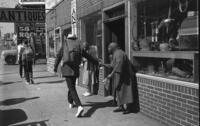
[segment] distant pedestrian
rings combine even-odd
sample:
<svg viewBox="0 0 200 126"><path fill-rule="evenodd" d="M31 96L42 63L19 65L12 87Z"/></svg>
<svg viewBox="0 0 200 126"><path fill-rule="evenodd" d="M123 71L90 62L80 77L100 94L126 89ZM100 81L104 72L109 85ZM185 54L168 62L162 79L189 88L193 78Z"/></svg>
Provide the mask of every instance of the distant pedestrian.
<svg viewBox="0 0 200 126"><path fill-rule="evenodd" d="M83 57L82 60L83 67L82 76L82 81L83 85L86 85L87 91L83 93L83 96L90 96L91 94L91 93L88 88L89 78L88 64L88 60L87 59ZM89 44L87 42L83 42L83 46L82 46L84 51L88 53L89 48Z"/></svg>
<svg viewBox="0 0 200 126"><path fill-rule="evenodd" d="M38 57L35 56L39 54L36 54L36 39L34 33L31 33L30 39L29 40L29 44L32 49L33 53L33 64L35 64L36 60Z"/></svg>
<svg viewBox="0 0 200 126"><path fill-rule="evenodd" d="M33 71L32 67L34 59L34 53L32 48L30 44L26 38L23 42L24 46L24 48L21 52L22 58L22 63L24 67L25 81L26 84L34 84L33 77Z"/></svg>
<svg viewBox="0 0 200 126"><path fill-rule="evenodd" d="M114 85L114 91L116 94L118 108L113 111L116 112L123 112L123 114L127 114L131 112L131 111L128 106L128 104L130 104L134 102L133 89L134 81L132 77L133 72L131 69L131 65L127 56L124 51L119 48L117 43L111 42L108 47L109 54L110 52L113 56L112 63L110 64L102 64L102 65L107 67L112 68L112 70L110 74L105 78L105 80L110 79L112 78L112 82Z"/></svg>
<svg viewBox="0 0 200 126"><path fill-rule="evenodd" d="M17 57L19 59L17 59L19 66L19 74L22 79L24 77L23 70L22 56L20 52L24 50L24 46L23 43L19 43L17 47L18 54Z"/></svg>
<svg viewBox="0 0 200 126"><path fill-rule="evenodd" d="M78 96L75 85L76 85L76 80L79 76L79 66L83 57L87 58L87 59L92 61L97 64L98 64L98 60L95 59L86 52L85 51L80 44L80 42L79 41L75 39L76 40L67 39L65 35L63 45L59 51L58 52L55 63L54 68L54 72L57 72L57 69L59 64L62 59L63 61L63 65L61 69L62 73L62 76L65 77L67 83L68 89L68 96L69 108L72 108L74 104L73 101L78 106L78 110L75 116L79 118L82 114L84 110L82 106L81 102Z"/></svg>
<svg viewBox="0 0 200 126"><path fill-rule="evenodd" d="M99 81L98 80L99 66L96 64L90 61L87 61L87 64L86 69L87 73L85 72L87 75L88 73L88 78L86 79L88 79L86 83L87 87L87 90L83 95L87 97L88 96L95 94L99 93L98 92L98 85ZM90 47L89 45L88 54L90 55L94 58L96 59L98 58L97 51L97 47L95 45L91 45ZM83 75L84 78L85 75Z"/></svg>

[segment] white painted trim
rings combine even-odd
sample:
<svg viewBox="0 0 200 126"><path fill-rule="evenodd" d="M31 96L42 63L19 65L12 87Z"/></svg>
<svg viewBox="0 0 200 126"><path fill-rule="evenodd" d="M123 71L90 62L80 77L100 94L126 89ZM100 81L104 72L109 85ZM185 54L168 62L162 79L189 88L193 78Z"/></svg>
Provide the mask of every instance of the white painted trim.
<svg viewBox="0 0 200 126"><path fill-rule="evenodd" d="M130 26L131 22L130 24L131 20L130 15L131 17L130 10L131 12L130 7L130 0L128 0L128 56L130 60L131 56L131 24Z"/></svg>
<svg viewBox="0 0 200 126"><path fill-rule="evenodd" d="M170 79L159 77L142 74L138 73L137 72L136 76L139 77L145 78L157 81L160 81L168 83L177 85L182 86L188 87L191 88L199 89L199 84L198 83L194 83L182 81Z"/></svg>
<svg viewBox="0 0 200 126"><path fill-rule="evenodd" d="M23 2L20 0L19 1L19 3L23 5L39 5L44 4L45 5L45 0L44 1L44 2Z"/></svg>
<svg viewBox="0 0 200 126"><path fill-rule="evenodd" d="M123 2L119 2L110 6L103 9L103 11L106 11L112 9L121 5L125 4L125 1L121 1Z"/></svg>

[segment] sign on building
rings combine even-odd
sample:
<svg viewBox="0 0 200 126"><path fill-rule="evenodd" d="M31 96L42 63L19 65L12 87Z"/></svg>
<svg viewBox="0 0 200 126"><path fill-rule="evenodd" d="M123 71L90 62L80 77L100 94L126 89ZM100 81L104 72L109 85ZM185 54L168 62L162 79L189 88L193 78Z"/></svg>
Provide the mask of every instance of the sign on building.
<svg viewBox="0 0 200 126"><path fill-rule="evenodd" d="M13 22L17 23L26 22L35 22L40 23L38 22L44 23L45 21L45 11L41 10L27 9L22 9L6 8L0 8L0 22Z"/></svg>
<svg viewBox="0 0 200 126"><path fill-rule="evenodd" d="M71 3L71 23L72 31L71 35L67 36L69 37L74 36L72 37L77 37L77 15L76 4L76 0L72 0Z"/></svg>

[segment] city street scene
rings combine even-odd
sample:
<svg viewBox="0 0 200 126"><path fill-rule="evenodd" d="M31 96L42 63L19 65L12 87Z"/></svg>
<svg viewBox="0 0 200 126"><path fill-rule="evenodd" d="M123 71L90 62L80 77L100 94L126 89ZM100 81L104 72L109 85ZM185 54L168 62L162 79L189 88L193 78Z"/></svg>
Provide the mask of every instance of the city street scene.
<svg viewBox="0 0 200 126"><path fill-rule="evenodd" d="M0 0L0 126L199 126L199 20L199 8L198 0Z"/></svg>

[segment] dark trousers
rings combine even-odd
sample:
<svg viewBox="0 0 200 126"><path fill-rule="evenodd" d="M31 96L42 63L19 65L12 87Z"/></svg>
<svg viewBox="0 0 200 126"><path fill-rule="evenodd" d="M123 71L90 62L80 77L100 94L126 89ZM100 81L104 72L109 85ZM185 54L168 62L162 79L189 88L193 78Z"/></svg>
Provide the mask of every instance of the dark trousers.
<svg viewBox="0 0 200 126"><path fill-rule="evenodd" d="M18 61L19 65L19 72L21 79L23 76L23 67L22 56L19 56L19 63Z"/></svg>
<svg viewBox="0 0 200 126"><path fill-rule="evenodd" d="M66 81L68 88L68 102L71 104L73 104L74 101L77 106L81 106L82 105L76 90L76 86L75 88L76 84L75 86L76 82L76 77L66 77Z"/></svg>
<svg viewBox="0 0 200 126"><path fill-rule="evenodd" d="M19 71L20 77L23 77L23 64L21 63L19 63Z"/></svg>
<svg viewBox="0 0 200 126"><path fill-rule="evenodd" d="M33 62L31 61L25 61L23 62L24 70L25 78L27 82L31 82L29 81L33 79L33 75L32 66Z"/></svg>

